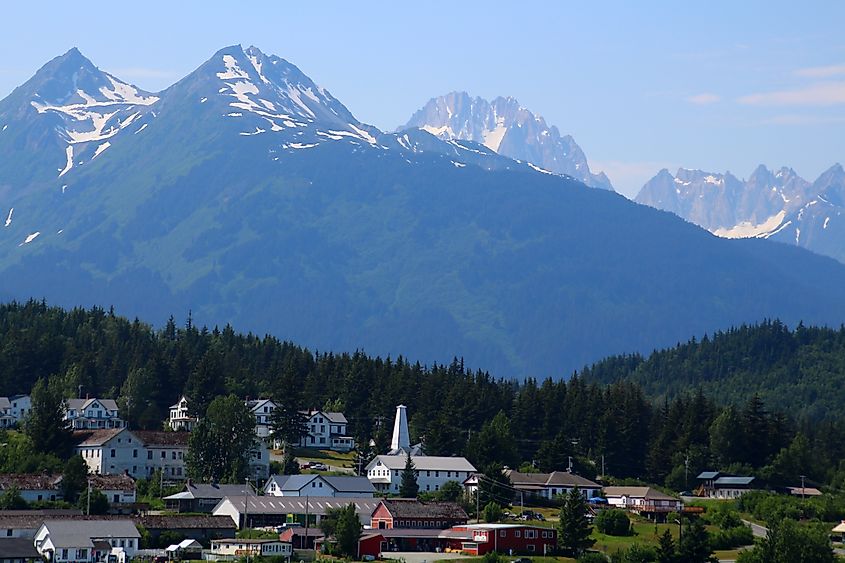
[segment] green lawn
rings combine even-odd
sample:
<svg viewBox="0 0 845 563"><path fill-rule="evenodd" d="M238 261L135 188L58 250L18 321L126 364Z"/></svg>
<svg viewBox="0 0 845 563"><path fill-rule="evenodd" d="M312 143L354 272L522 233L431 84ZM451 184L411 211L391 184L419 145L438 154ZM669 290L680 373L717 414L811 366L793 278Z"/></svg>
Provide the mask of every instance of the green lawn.
<svg viewBox="0 0 845 563"><path fill-rule="evenodd" d="M355 452L337 452L329 450L322 450L306 448L294 448L294 456L301 462L319 462L334 466L346 468L354 468L356 459Z"/></svg>

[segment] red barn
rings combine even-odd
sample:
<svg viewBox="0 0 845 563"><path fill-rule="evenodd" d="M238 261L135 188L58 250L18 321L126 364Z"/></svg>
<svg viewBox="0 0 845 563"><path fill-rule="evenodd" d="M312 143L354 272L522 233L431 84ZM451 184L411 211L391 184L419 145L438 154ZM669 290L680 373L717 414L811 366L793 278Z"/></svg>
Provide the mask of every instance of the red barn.
<svg viewBox="0 0 845 563"><path fill-rule="evenodd" d="M466 524L468 520L467 513L455 502L425 502L415 499L385 499L380 502L371 515L371 527L375 529L414 528L445 529L453 526Z"/></svg>
<svg viewBox="0 0 845 563"><path fill-rule="evenodd" d="M479 556L494 551L505 554L539 554L552 553L557 547L557 533L555 529L519 524L475 524L455 527L451 531L466 531L471 533L471 539L453 541L450 547L461 550L471 555Z"/></svg>

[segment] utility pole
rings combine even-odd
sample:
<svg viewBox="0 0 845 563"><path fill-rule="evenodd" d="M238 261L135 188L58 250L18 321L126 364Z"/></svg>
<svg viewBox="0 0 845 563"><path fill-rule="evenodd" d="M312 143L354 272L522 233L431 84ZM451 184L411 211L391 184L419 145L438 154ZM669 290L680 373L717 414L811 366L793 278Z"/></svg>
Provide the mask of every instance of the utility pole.
<svg viewBox="0 0 845 563"><path fill-rule="evenodd" d="M801 490L802 502L805 498L805 480L806 476L802 474L801 476L800 474L801 482Z"/></svg>
<svg viewBox="0 0 845 563"><path fill-rule="evenodd" d="M480 523L480 482L481 484L480 476L476 473L476 523Z"/></svg>
<svg viewBox="0 0 845 563"><path fill-rule="evenodd" d="M605 461L605 456L603 453L601 457L602 463L602 476L603 480L606 476Z"/></svg>
<svg viewBox="0 0 845 563"><path fill-rule="evenodd" d="M91 486L91 482L89 478L87 481L87 494L86 511L86 515L90 517L90 506Z"/></svg>
<svg viewBox="0 0 845 563"><path fill-rule="evenodd" d="M687 453L685 457L684 466L685 464L685 490L688 490L688 480L689 458L689 454Z"/></svg>

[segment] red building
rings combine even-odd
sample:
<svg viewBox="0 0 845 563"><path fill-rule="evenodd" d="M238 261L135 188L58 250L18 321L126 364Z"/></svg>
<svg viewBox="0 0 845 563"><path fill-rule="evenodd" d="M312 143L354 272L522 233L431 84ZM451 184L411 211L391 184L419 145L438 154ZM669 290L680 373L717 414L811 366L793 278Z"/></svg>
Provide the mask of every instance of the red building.
<svg viewBox="0 0 845 563"><path fill-rule="evenodd" d="M425 502L414 499L384 499L377 506L371 516L371 528L378 529L411 528L444 529L459 525L464 525L469 521L466 513L457 503L449 502Z"/></svg>
<svg viewBox="0 0 845 563"><path fill-rule="evenodd" d="M449 531L458 532L465 531L471 534L470 539L453 540L451 547L465 552L471 555L479 556L494 551L505 554L539 554L552 553L557 547L557 533L555 529L519 524L474 524L476 525L456 526Z"/></svg>

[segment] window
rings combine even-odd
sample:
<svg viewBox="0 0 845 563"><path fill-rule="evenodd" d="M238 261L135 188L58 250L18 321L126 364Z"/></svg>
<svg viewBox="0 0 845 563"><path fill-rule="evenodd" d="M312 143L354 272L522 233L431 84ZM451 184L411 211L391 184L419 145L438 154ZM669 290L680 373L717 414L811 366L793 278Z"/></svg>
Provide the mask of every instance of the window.
<svg viewBox="0 0 845 563"><path fill-rule="evenodd" d="M528 539L535 539L537 536L537 531L535 530L526 530L525 534L525 538Z"/></svg>
<svg viewBox="0 0 845 563"><path fill-rule="evenodd" d="M150 449L147 453L147 458L148 460L152 460L153 458L153 453Z"/></svg>
<svg viewBox="0 0 845 563"><path fill-rule="evenodd" d="M116 451L115 449L111 449L110 452L110 457L114 458L115 456L116 458Z"/></svg>
<svg viewBox="0 0 845 563"><path fill-rule="evenodd" d="M130 548L134 547L134 541L133 539L129 539L128 542L128 547Z"/></svg>
<svg viewBox="0 0 845 563"><path fill-rule="evenodd" d="M113 497L113 503L119 503L120 499L120 495L118 494L114 494Z"/></svg>
<svg viewBox="0 0 845 563"><path fill-rule="evenodd" d="M499 533L499 536L503 538L506 537L506 532L505 530L501 530Z"/></svg>
<svg viewBox="0 0 845 563"><path fill-rule="evenodd" d="M6 532L6 536L11 538L13 531L12 529L7 529Z"/></svg>
<svg viewBox="0 0 845 563"><path fill-rule="evenodd" d="M514 537L516 538L520 538L521 536L521 531L519 530L515 530L514 533Z"/></svg>
<svg viewBox="0 0 845 563"><path fill-rule="evenodd" d="M529 552L535 552L535 545L533 544L531 544L527 546Z"/></svg>
<svg viewBox="0 0 845 563"><path fill-rule="evenodd" d="M162 459L166 459L166 453L163 449L160 453L161 460Z"/></svg>
<svg viewBox="0 0 845 563"><path fill-rule="evenodd" d="M138 451L139 450L135 449L133 451L133 458L137 458L138 456Z"/></svg>
<svg viewBox="0 0 845 563"><path fill-rule="evenodd" d="M172 451L172 460L176 460L177 458L176 451Z"/></svg>

